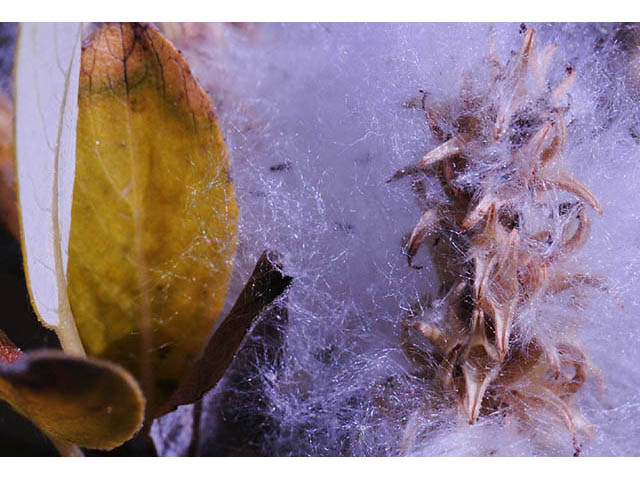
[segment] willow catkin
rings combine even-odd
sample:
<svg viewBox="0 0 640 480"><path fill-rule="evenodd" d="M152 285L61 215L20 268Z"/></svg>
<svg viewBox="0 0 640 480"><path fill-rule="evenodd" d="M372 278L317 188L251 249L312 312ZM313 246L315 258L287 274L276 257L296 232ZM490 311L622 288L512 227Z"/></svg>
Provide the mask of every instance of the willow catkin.
<svg viewBox="0 0 640 480"><path fill-rule="evenodd" d="M427 210L414 228L406 248L410 265L420 245L431 236L438 236L442 244L457 248L435 249L436 264L455 273L440 271L445 287L445 314L440 326L428 321L429 311L412 317L405 323L428 339L440 357L434 376L440 394L456 404L472 425L480 416L498 411L525 424L535 421L536 412L547 413L566 426L572 436L575 456L580 453L579 435L589 432L589 425L572 406L572 399L590 374L591 366L570 328L554 339L521 335L518 319L521 311L544 298L571 289L586 287L607 288L602 279L566 269L565 263L587 240L590 226L588 207L602 214L598 199L563 166L563 153L567 140L565 99L578 73L569 67L563 80L553 88L548 88L547 73L556 45L550 45L539 52L535 44L535 30L528 28L520 49L504 67L494 52L489 55L493 75L485 90L479 91L469 83L465 85L453 109L424 100L424 110L429 127L442 143L411 168L398 172L392 179L423 172L438 177L447 199ZM562 202L557 191L569 192L570 200ZM406 337L408 348L412 337Z"/></svg>

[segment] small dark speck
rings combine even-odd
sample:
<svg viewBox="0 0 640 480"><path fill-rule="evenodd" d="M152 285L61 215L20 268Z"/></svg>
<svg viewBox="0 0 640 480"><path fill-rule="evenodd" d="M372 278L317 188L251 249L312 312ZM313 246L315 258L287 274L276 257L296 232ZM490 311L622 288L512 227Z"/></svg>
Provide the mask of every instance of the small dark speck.
<svg viewBox="0 0 640 480"><path fill-rule="evenodd" d="M270 171L275 172L287 171L291 170L292 167L290 162L284 162L272 166L270 167Z"/></svg>
<svg viewBox="0 0 640 480"><path fill-rule="evenodd" d="M333 344L332 346L324 348L317 352L315 356L317 360L324 364L328 364L332 363L334 355L335 346Z"/></svg>
<svg viewBox="0 0 640 480"><path fill-rule="evenodd" d="M352 223L347 223L335 222L334 225L334 229L340 231L347 233L353 233L355 227Z"/></svg>
<svg viewBox="0 0 640 480"><path fill-rule="evenodd" d="M525 23L521 23L520 25L519 32L521 34L525 33L527 27Z"/></svg>
<svg viewBox="0 0 640 480"><path fill-rule="evenodd" d="M578 203L576 202L562 202L558 207L559 215L563 216L569 213Z"/></svg>

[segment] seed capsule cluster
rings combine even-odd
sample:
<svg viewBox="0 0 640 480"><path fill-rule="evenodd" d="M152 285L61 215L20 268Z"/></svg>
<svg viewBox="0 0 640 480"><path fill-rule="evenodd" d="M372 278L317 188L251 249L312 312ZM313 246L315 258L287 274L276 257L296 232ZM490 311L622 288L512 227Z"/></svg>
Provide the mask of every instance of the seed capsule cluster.
<svg viewBox="0 0 640 480"><path fill-rule="evenodd" d="M603 279L567 268L568 262L587 240L590 232L589 208L603 213L596 197L567 171L562 161L567 139L567 95L576 79L576 71L568 67L564 79L552 89L546 78L556 46L551 44L538 53L534 28L526 29L521 49L503 66L491 45L488 61L492 72L489 84L479 89L468 77L457 100L444 104L431 103L426 93L422 105L431 131L442 143L414 165L399 171L390 180L427 174L438 178L446 199L437 203L431 202L411 233L406 250L410 265L423 242L435 236L434 258L446 293L432 307L406 320L408 351L416 347L410 344L413 334L423 335L434 347L438 365L432 375L440 393L458 405L460 411L473 425L480 415L497 412L528 425L542 411L563 423L572 435L575 454L581 451L577 433L589 431L589 425L572 406L572 399L590 375L597 375L579 344L569 318L563 335L551 337L524 331L520 321L522 312L536 310L538 305L563 292L588 287L608 289ZM432 313L437 306L443 313L438 322ZM545 322L538 311L536 321Z"/></svg>

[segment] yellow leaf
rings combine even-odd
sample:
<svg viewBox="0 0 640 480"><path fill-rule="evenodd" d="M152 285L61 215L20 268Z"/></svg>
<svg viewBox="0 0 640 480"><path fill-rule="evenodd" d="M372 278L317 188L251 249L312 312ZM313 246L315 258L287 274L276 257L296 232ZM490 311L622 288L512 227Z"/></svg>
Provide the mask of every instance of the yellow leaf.
<svg viewBox="0 0 640 480"><path fill-rule="evenodd" d="M20 25L15 58L16 111L15 126L15 146L22 245L30 297L40 320L44 325L55 330L65 351L78 356L84 356L84 350L71 313L67 293L67 273L71 204L74 181L78 82L80 65L80 24L39 23ZM130 438L141 425L145 401L134 378L122 369L106 362L69 357L57 352L25 355L22 360L14 361L23 355L4 335L0 333L0 359L16 363L0 366L0 398L7 401L41 428L65 454L80 453L73 443L95 448L113 448Z"/></svg>
<svg viewBox="0 0 640 480"><path fill-rule="evenodd" d="M72 311L87 354L112 360L125 367L139 379L152 408L168 400L195 361L221 310L231 272L236 240L237 208L234 197L225 145L207 95L198 85L181 55L153 27L137 24L110 24L99 28L82 51L78 107L76 175L73 200L68 269L68 292Z"/></svg>
<svg viewBox="0 0 640 480"><path fill-rule="evenodd" d="M43 351L26 354L13 363L0 363L0 398L6 401L22 414L29 418L44 432L57 442L61 441L96 449L112 449L132 437L141 425L145 406L144 398L134 378L122 368L105 361L72 357L57 351Z"/></svg>

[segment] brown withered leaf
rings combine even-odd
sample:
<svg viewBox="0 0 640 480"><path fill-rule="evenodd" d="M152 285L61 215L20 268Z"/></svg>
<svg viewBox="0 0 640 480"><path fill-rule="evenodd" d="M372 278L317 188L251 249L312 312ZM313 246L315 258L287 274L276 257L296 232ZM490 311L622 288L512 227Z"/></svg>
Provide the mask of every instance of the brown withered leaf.
<svg viewBox="0 0 640 480"><path fill-rule="evenodd" d="M223 376L235 357L248 332L262 311L285 291L293 279L289 276L284 274L276 253L265 251L257 262L253 272L230 312L209 340L201 356L194 365L185 381L163 408L161 413L167 413L180 405L193 403L202 398L204 394L213 388Z"/></svg>

